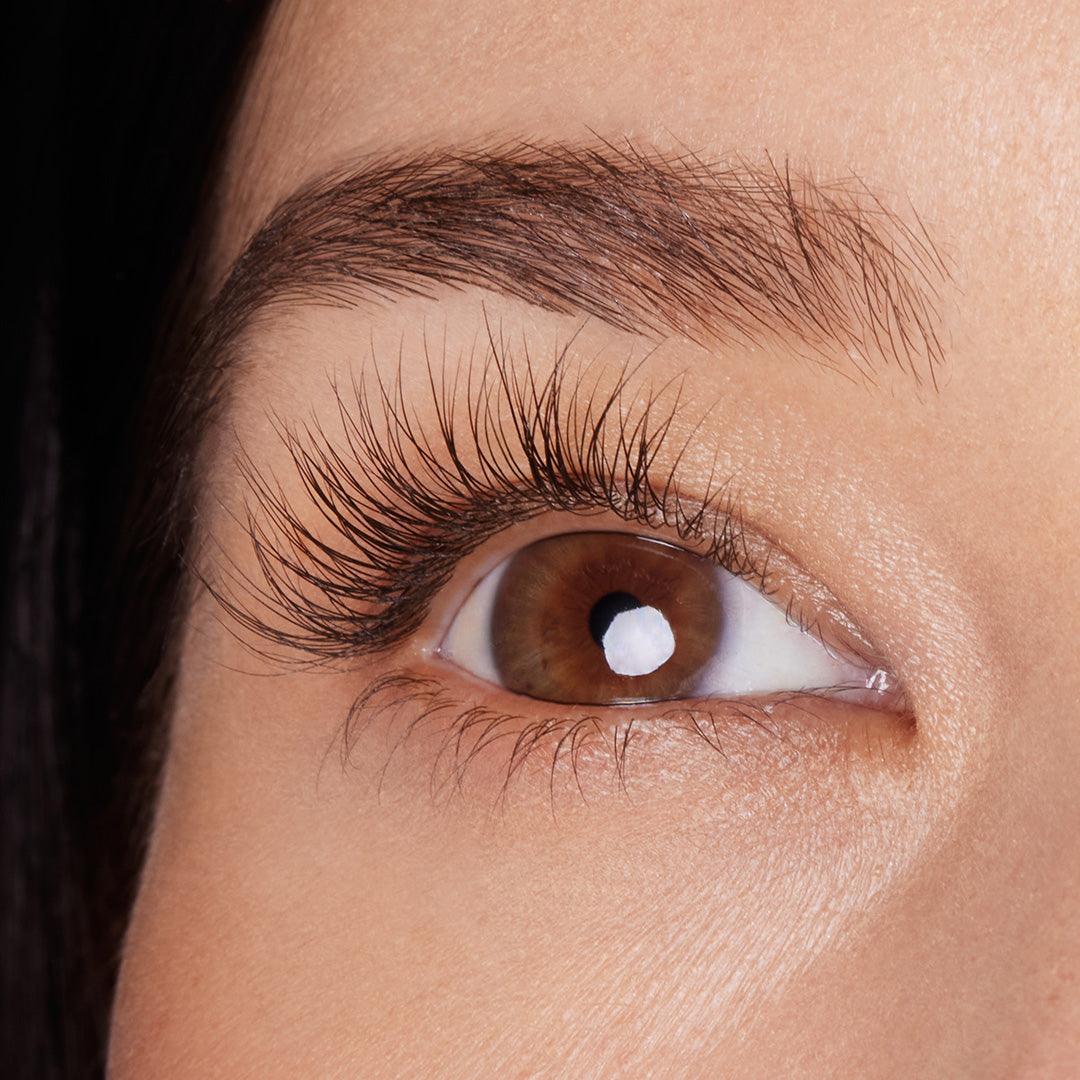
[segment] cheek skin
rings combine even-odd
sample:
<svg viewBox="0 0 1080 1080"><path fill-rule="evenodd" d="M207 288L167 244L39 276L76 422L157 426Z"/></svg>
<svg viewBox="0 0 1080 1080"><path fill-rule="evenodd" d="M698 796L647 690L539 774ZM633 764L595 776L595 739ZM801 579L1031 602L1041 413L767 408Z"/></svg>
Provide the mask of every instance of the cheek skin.
<svg viewBox="0 0 1080 1080"><path fill-rule="evenodd" d="M898 870L894 852L911 848L917 811L910 778L878 761L838 787L836 762L801 757L776 741L733 740L728 760L690 740L661 759L684 762L683 775L651 766L643 750L623 793L585 776L587 805L566 786L537 799L525 789L502 804L478 782L459 797L431 798L429 751L406 747L387 772L375 738L343 773L336 752L327 753L348 702L351 679L295 675L185 681L154 840L130 937L113 1046L113 1076L312 1075L312 1047L318 1055L317 1075L432 1076L473 1076L482 1061L496 1072L512 1063L526 1075L705 1074L738 1061L763 1066L756 1016L787 1001L793 978L813 968L817 954L858 932L858 915ZM799 1041L788 1034L774 1046L776 1067ZM220 656L225 638L204 645ZM642 986L664 986L654 998Z"/></svg>

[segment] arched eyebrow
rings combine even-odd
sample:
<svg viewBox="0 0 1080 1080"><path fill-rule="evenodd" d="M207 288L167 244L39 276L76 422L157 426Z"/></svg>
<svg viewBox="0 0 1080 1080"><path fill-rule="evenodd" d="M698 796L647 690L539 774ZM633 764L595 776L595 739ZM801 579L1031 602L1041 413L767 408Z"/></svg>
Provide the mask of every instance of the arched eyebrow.
<svg viewBox="0 0 1080 1080"><path fill-rule="evenodd" d="M677 334L705 344L760 344L779 339L788 350L869 375L887 363L931 382L944 356L939 335L942 286L948 279L946 264L915 214L910 225L855 178L823 185L785 165L710 164L691 154L669 155L605 144L582 146L521 144L471 152L435 151L375 159L315 181L282 202L252 238L203 318L194 350L219 368L228 349L258 311L288 303L351 304L433 293L437 286L487 288L555 312L590 316L621 330L659 337Z"/></svg>

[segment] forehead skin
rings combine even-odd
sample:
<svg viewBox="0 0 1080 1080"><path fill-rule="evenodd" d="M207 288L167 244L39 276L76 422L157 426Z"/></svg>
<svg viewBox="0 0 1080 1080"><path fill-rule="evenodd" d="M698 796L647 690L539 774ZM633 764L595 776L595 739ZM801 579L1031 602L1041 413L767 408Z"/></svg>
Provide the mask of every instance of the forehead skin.
<svg viewBox="0 0 1080 1080"><path fill-rule="evenodd" d="M452 3L280 3L230 142L212 267L219 281L270 210L307 180L366 155L514 142L633 143L711 158L786 159L820 177L860 177L902 217L916 210L950 263L956 287L942 298L944 360L936 393L885 371L874 388L765 359L720 370L699 350L658 351L660 375L686 370L698 399L731 389L714 416L761 520L788 543L895 650L921 701L920 736L933 751L852 793L815 773L797 814L779 814L785 791L724 790L720 826L708 792L688 781L684 803L645 792L636 808L612 803L491 823L389 794L382 803L358 780L319 774L337 689L298 675L251 678L233 640L212 622L186 642L162 800L125 955L111 1044L111 1076L495 1076L517 1062L526 1076L911 1076L1063 1078L1080 1072L1080 423L1080 15L1061 4L531 3L468 0ZM394 343L405 332L392 304L382 316L300 316L275 340L262 340L231 419L253 457L276 453L257 416L325 409L325 363L295 363L291 344L341 363L349 338ZM477 320L467 296L445 303L446 319ZM543 336L546 324L509 304L506 310Z"/></svg>

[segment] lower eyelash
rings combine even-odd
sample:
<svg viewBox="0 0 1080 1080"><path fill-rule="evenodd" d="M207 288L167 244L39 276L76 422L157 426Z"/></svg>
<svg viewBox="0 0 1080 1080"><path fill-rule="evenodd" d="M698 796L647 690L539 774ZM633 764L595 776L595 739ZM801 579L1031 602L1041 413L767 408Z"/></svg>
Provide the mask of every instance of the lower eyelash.
<svg viewBox="0 0 1080 1080"><path fill-rule="evenodd" d="M726 761L737 740L736 733L754 732L794 759L815 746L812 737L800 738L800 727L774 715L780 709L796 711L810 726L838 702L825 694L803 692L773 696L761 701L736 699L696 704L684 702L658 703L656 711L643 716L639 708L618 707L601 714L533 718L461 702L437 679L404 669L373 680L353 704L339 734L340 765L344 771L360 765L363 759L383 758L377 781L380 790L392 765L408 744L428 740L425 759L430 761L429 791L434 800L463 794L468 776L483 758L494 771L487 788L502 802L525 772L545 771L553 805L560 785L567 781L583 801L588 801L586 785L594 786L606 770L610 781L626 792L630 752L645 736L661 729L678 731L700 741ZM381 734L387 742L378 750L371 743Z"/></svg>
<svg viewBox="0 0 1080 1080"><path fill-rule="evenodd" d="M402 671L375 679L353 705L341 733L341 761L344 769L354 762L362 735L381 725L393 732L385 762L380 773L380 786L395 757L406 743L422 736L437 740L431 768L430 787L433 798L448 791L460 794L466 773L484 751L502 742L507 748L501 791L504 796L525 762L543 747L551 754L551 779L553 784L564 749L569 749L571 766L577 776L577 757L584 732L590 727L598 731L596 718L587 716L563 719L526 720L523 716L475 705L465 707L438 680ZM611 748L617 769L621 769L629 739L629 726L620 746L617 732Z"/></svg>

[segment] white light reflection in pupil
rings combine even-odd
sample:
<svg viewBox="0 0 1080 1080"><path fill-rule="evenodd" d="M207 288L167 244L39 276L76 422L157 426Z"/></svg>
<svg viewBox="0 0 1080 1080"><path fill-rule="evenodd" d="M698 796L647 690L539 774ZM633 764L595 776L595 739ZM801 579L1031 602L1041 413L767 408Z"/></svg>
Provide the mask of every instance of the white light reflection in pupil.
<svg viewBox="0 0 1080 1080"><path fill-rule="evenodd" d="M593 639L603 648L608 666L616 674L627 676L641 676L650 674L662 666L675 652L675 640L670 625L659 609L643 604L636 597L624 592L615 592L602 597L594 606L590 614L589 623Z"/></svg>

